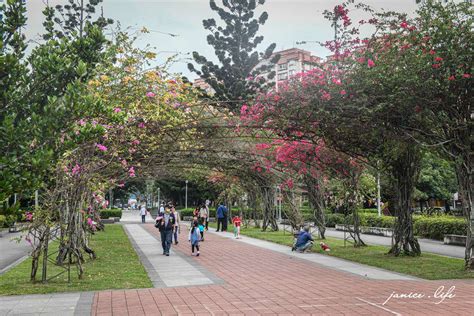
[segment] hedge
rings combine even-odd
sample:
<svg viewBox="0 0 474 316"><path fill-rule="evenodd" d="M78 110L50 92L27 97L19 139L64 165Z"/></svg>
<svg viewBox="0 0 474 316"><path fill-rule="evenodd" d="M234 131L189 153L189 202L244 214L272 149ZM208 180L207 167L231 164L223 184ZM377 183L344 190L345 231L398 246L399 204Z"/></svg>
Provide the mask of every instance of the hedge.
<svg viewBox="0 0 474 316"><path fill-rule="evenodd" d="M122 209L116 208L112 208L114 209L104 209L100 211L100 218L103 219L107 219L113 217L117 217L121 218L122 216Z"/></svg>
<svg viewBox="0 0 474 316"><path fill-rule="evenodd" d="M414 216L414 231L415 235L422 237L441 240L443 239L445 234L466 235L468 227L466 220L461 218L457 218L450 216Z"/></svg>
<svg viewBox="0 0 474 316"><path fill-rule="evenodd" d="M6 226L7 220L5 215L0 215L0 228L2 228Z"/></svg>
<svg viewBox="0 0 474 316"><path fill-rule="evenodd" d="M442 240L446 234L466 235L468 226L465 219L453 217L454 216L427 216L421 215L419 216L413 216L414 233L416 236L433 239ZM395 224L396 218L391 216L380 216L368 213L359 213L361 226L393 228ZM337 224L344 224L344 216L341 214L330 214L326 216L326 227L333 227ZM347 220L351 221L350 215Z"/></svg>

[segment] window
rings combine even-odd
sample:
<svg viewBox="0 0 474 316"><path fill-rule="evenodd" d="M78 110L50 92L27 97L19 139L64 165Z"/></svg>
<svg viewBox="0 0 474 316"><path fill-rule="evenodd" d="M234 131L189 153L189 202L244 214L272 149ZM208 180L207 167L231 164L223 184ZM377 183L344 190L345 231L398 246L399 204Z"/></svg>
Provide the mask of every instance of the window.
<svg viewBox="0 0 474 316"><path fill-rule="evenodd" d="M295 70L289 70L289 76L293 76L295 74Z"/></svg>
<svg viewBox="0 0 474 316"><path fill-rule="evenodd" d="M287 64L279 64L279 68L277 69L282 70L286 70L287 68Z"/></svg>
<svg viewBox="0 0 474 316"><path fill-rule="evenodd" d="M279 74L278 75L278 80L287 80L288 78L288 74L286 73L281 73Z"/></svg>

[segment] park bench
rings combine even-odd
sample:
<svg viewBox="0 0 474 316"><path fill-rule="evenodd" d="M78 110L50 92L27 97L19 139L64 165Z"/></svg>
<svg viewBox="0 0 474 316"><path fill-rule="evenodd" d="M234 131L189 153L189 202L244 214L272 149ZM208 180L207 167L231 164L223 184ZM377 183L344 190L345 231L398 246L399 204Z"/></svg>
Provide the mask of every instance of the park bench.
<svg viewBox="0 0 474 316"><path fill-rule="evenodd" d="M28 226L28 224L26 223L15 223L7 229L11 233L13 233L21 231L27 228Z"/></svg>
<svg viewBox="0 0 474 316"><path fill-rule="evenodd" d="M467 236L458 235L452 234L445 234L444 237L444 244L451 245L456 245L465 246L466 244Z"/></svg>
<svg viewBox="0 0 474 316"><path fill-rule="evenodd" d="M393 233L393 228L376 227L360 226L359 228L361 233L388 237L392 237ZM335 229L341 231L353 231L354 227L351 225L335 224Z"/></svg>

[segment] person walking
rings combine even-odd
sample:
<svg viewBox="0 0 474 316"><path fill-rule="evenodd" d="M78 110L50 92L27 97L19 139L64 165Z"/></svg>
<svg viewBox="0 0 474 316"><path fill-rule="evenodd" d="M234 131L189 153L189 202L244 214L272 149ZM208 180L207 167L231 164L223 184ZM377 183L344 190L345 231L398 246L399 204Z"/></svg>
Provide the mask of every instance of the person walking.
<svg viewBox="0 0 474 316"><path fill-rule="evenodd" d="M211 201L207 199L205 202L205 207L207 212L207 216L205 224L205 230L208 231L209 218L210 216L209 208Z"/></svg>
<svg viewBox="0 0 474 316"><path fill-rule="evenodd" d="M145 223L146 221L146 216L148 211L147 210L144 204L142 204L140 210L141 217L142 221L142 223Z"/></svg>
<svg viewBox="0 0 474 316"><path fill-rule="evenodd" d="M208 210L204 204L202 204L200 209L199 216L202 223L202 225L207 227L208 220L209 214Z"/></svg>
<svg viewBox="0 0 474 316"><path fill-rule="evenodd" d="M217 227L217 232L218 232L220 228L222 232L227 230L227 222L226 224L227 217L227 209L223 203L221 203L218 207L216 211L217 219L218 220Z"/></svg>
<svg viewBox="0 0 474 316"><path fill-rule="evenodd" d="M197 251L196 256L199 256L200 254L199 248L200 232L198 225L199 226L197 221L193 221L189 232L188 240L190 241L191 245L192 254L193 256L195 255L194 253L195 247Z"/></svg>
<svg viewBox="0 0 474 316"><path fill-rule="evenodd" d="M241 238L240 235L241 221L242 223L241 218L237 215L232 218L232 222L234 227L234 236L236 239L240 239Z"/></svg>
<svg viewBox="0 0 474 316"><path fill-rule="evenodd" d="M175 207L174 206L171 208L171 212L174 216L176 220L176 222L173 234L175 246L176 245L178 244L178 235L180 232L180 216Z"/></svg>
<svg viewBox="0 0 474 316"><path fill-rule="evenodd" d="M159 228L160 233L163 251L163 255L169 256L169 254L172 242L172 235L176 224L176 220L175 215L171 213L170 208L166 207L164 214L160 214L156 219L155 227Z"/></svg>
<svg viewBox="0 0 474 316"><path fill-rule="evenodd" d="M162 202L160 207L159 210L159 214L164 214L165 210L165 204L166 203Z"/></svg>

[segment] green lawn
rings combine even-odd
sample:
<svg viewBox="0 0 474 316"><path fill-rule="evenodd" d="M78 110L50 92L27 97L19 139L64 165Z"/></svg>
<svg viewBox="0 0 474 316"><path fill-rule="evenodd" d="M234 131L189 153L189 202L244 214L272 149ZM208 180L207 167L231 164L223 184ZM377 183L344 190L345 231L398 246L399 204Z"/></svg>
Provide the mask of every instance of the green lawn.
<svg viewBox="0 0 474 316"><path fill-rule="evenodd" d="M389 248L382 246L371 246L355 248L348 241L345 248L343 239L328 238L324 241L331 247L331 252L326 252L321 249L317 241L313 247L313 252L345 259L365 264L430 280L474 278L474 273L465 271L464 268L464 260L460 259L425 253L418 257L404 256L395 257L387 254ZM277 232L263 232L259 229L249 227L241 230L241 234L251 237L265 240L292 247L293 242L293 236L288 232L279 231ZM234 231L232 225L229 225L228 230L230 232ZM215 228L215 223L209 224Z"/></svg>
<svg viewBox="0 0 474 316"><path fill-rule="evenodd" d="M31 259L26 260L17 266L0 276L0 295L34 294L60 292L83 291L88 291L110 289L143 288L151 288L153 286L147 274L121 225L116 224L112 225L106 225L105 231L96 233L92 238L90 245L96 252L97 256L97 260L87 260L84 266L84 279L78 280L75 267L71 269L71 283L67 284L67 273L51 280L46 285L40 282L33 284L29 281L29 277L31 268ZM53 265L48 265L48 275L52 276L63 270ZM41 279L41 264L37 274L37 279ZM54 244L50 244L50 249L55 249Z"/></svg>

